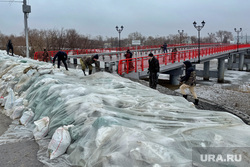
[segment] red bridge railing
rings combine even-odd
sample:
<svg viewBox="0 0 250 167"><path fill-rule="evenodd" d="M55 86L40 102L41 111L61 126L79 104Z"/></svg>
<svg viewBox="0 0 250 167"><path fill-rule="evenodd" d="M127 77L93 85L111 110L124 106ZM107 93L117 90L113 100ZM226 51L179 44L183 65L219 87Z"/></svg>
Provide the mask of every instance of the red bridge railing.
<svg viewBox="0 0 250 167"><path fill-rule="evenodd" d="M162 45L153 45L151 46L136 46L128 47L112 48L108 48L94 49L90 49L72 50L61 50L69 54L69 53L72 55L86 54L97 53L103 53L112 52L125 51L129 49L132 50L147 50L152 49L161 48ZM42 61L43 57L43 51L36 51L34 55L34 60L37 60ZM174 47L197 46L197 44L168 44L168 48L170 47ZM53 51L48 51L49 56L52 58L54 57L54 55L59 51L57 50ZM216 45L214 44L201 44L201 46L204 45Z"/></svg>
<svg viewBox="0 0 250 167"><path fill-rule="evenodd" d="M142 57L126 59L119 60L118 67L118 74L120 75L134 71L135 72L139 71L137 70L143 71L148 69L148 61L149 57L147 56L143 56L145 57ZM169 63L174 63L178 61L178 62L196 58L198 57L198 49L194 49L190 50L184 50L176 52L176 54L170 53L166 53L153 55L159 60L159 65L166 65ZM229 45L225 46L220 46L215 47L201 48L200 51L200 57L208 56L214 54L228 51L237 49L237 45ZM243 44L239 45L239 48L245 48L250 47L250 44Z"/></svg>

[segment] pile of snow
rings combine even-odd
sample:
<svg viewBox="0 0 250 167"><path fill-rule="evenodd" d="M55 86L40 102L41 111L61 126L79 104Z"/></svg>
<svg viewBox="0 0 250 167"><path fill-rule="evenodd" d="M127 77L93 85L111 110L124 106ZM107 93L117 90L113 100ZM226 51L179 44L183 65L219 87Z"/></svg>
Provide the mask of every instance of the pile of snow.
<svg viewBox="0 0 250 167"><path fill-rule="evenodd" d="M53 68L51 64L17 57L5 56L2 51L0 55L0 96L7 98L12 90L16 100L23 99L21 104L25 109L21 112L32 111L34 114L27 124L21 125L14 121L12 128L9 129L4 137L0 136L0 142L14 142L24 138L30 137L29 132L43 130L35 126L43 119L50 120L42 127L46 127L46 136L42 135L37 141L40 146L40 150L38 154L39 160L50 166L60 166L60 162L66 162L70 165L83 166L101 166L105 167L114 166L192 166L192 163L200 164L197 159L192 157L192 148L197 147L205 148L212 147L247 147L250 145L249 134L250 127L242 122L240 119L228 113L222 112L199 110L191 103L180 97L166 95L142 85L124 78L104 72L96 73L90 76L83 76L81 70L71 69L65 72L64 68L58 69ZM60 127L69 127L68 129L70 140L67 136L66 148L61 150L66 153L50 161L48 151L48 145L53 141L58 141L52 138L60 129ZM3 113L12 113L14 103L7 109L3 110ZM64 139L61 136L59 141ZM3 101L2 105L7 105ZM249 157L243 157L244 160Z"/></svg>

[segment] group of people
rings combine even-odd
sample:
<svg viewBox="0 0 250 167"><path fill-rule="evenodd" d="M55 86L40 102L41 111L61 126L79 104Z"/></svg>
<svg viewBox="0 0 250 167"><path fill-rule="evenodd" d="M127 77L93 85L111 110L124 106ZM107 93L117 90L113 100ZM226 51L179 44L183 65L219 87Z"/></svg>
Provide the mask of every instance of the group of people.
<svg viewBox="0 0 250 167"><path fill-rule="evenodd" d="M96 55L94 55L90 57L85 56L85 57L80 58L80 62L82 67L82 70L85 76L86 76L85 69L88 68L89 70L89 75L93 74L92 73L93 68L92 64L96 64L95 65L96 72L100 71L100 64L97 60L99 59L99 57L97 53ZM68 72L68 67L66 61L68 60L68 56L66 52L62 51L58 51L54 57L53 60L53 67L55 64L56 58L57 60L57 67L60 68L61 60L64 65L65 68ZM44 55L47 56L47 54ZM43 59L45 59L44 57Z"/></svg>
<svg viewBox="0 0 250 167"><path fill-rule="evenodd" d="M198 106L199 100L196 93L195 94L196 78L196 73L190 61L185 61L183 62L185 69L185 75L180 78L180 82L181 86L180 87L180 91L184 98L187 99L187 95L185 91L185 89L189 89L192 95L195 100L194 104ZM149 56L148 64L149 64L148 72L149 76L149 86L155 90L158 82L158 74L160 70L159 62L157 58L151 53L147 56Z"/></svg>
<svg viewBox="0 0 250 167"><path fill-rule="evenodd" d="M172 63L174 63L175 62L177 57L176 58L177 54L177 48L176 47L172 49L171 55ZM168 46L166 42L162 45L161 44L161 48L163 52L164 53L168 53L168 49L167 46Z"/></svg>
<svg viewBox="0 0 250 167"><path fill-rule="evenodd" d="M187 99L187 95L185 91L185 89L189 89L191 93L195 100L194 104L197 105L199 101L196 94L194 89L196 85L196 73L190 61L185 61L183 62L185 69L185 76L181 77L180 80L181 85L180 88L181 93L185 99ZM148 71L149 77L149 86L155 90L157 86L160 67L158 59L152 54L154 53L149 53L148 65L149 65ZM98 54L96 54L89 57L84 57L80 58L80 63L82 67L83 74L86 76L85 70L88 68L89 70L89 75L93 74L92 73L93 68L92 64L95 64L96 72L100 71L100 64L98 60L99 58ZM60 68L60 62L62 61L67 71L68 67L66 61L68 58L67 53L63 52L64 51L60 51L54 56L53 61L53 65L55 65L55 60L58 59L58 68ZM132 53L128 49L125 55L126 59L132 58ZM131 61L131 65L133 65L132 63ZM129 65L130 67L130 62Z"/></svg>

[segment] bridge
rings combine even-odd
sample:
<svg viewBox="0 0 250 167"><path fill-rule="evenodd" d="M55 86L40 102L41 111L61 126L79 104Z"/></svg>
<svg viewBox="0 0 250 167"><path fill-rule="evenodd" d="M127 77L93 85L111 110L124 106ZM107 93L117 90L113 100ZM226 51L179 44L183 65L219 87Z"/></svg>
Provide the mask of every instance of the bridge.
<svg viewBox="0 0 250 167"><path fill-rule="evenodd" d="M237 67L239 70L243 70L244 64L249 72L250 66L249 58L247 59L245 58L247 53L250 48L250 44L231 45L213 44L202 44L200 50L200 55L198 55L199 51L196 44L191 45L168 45L168 53L163 53L160 46L146 46L135 48L136 47L117 48L85 50L66 50L69 56L71 64L79 64L79 57L87 56L95 54L99 54L100 58L101 67L105 69L106 71L118 73L119 75L130 78L140 79L144 78L148 76L147 72L148 66L148 55L151 51L159 61L160 65L160 73L166 74L170 74L170 83L174 85L179 85L179 76L183 74L183 61L188 60L192 61L195 67L199 56L200 61L199 64L204 64L204 69L200 71L197 71L197 75L203 77L204 80L209 80L209 77L217 77L219 82L224 82L224 73L226 66L225 61L227 58L227 68L230 69ZM210 71L210 61L214 59L218 59L218 72ZM133 54L133 58L129 59L125 59L124 54L127 49L130 49ZM172 48L178 48L176 54L171 53ZM42 53L35 52L34 59L39 59L38 55ZM51 57L58 51L50 51L49 53Z"/></svg>

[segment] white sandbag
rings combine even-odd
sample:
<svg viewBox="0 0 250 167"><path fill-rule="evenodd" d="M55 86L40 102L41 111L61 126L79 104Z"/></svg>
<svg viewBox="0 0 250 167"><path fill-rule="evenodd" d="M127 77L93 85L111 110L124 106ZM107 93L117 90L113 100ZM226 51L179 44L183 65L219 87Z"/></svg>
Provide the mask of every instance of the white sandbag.
<svg viewBox="0 0 250 167"><path fill-rule="evenodd" d="M33 131L33 133L35 140L39 140L46 136L48 134L49 126L49 117L45 117L41 119L34 122L34 123L36 126L36 127Z"/></svg>
<svg viewBox="0 0 250 167"><path fill-rule="evenodd" d="M19 106L15 107L13 112L11 116L10 115L11 120L12 118L13 120L21 117L25 108L25 106L21 105L23 106Z"/></svg>
<svg viewBox="0 0 250 167"><path fill-rule="evenodd" d="M14 108L15 106L19 106L23 105L23 98L20 98L16 99L14 103Z"/></svg>
<svg viewBox="0 0 250 167"><path fill-rule="evenodd" d="M73 126L74 125L69 125L67 126L59 127L54 133L50 142L48 146L48 151L50 160L51 159L53 159L65 153L67 149L71 142L71 137L68 131L68 128Z"/></svg>
<svg viewBox="0 0 250 167"><path fill-rule="evenodd" d="M26 108L28 105L28 100L24 99L23 102L23 104Z"/></svg>
<svg viewBox="0 0 250 167"><path fill-rule="evenodd" d="M49 74L52 72L52 69L39 69L38 71L40 75Z"/></svg>
<svg viewBox="0 0 250 167"><path fill-rule="evenodd" d="M5 110L9 110L12 109L13 106L15 101L15 96L13 90L10 88L8 91L9 93L6 100L4 108Z"/></svg>
<svg viewBox="0 0 250 167"><path fill-rule="evenodd" d="M36 71L37 70L31 69L26 73L28 76L32 76Z"/></svg>
<svg viewBox="0 0 250 167"><path fill-rule="evenodd" d="M25 111L20 119L20 123L23 125L27 125L31 120L34 116L34 114L32 110L30 109L27 111Z"/></svg>

